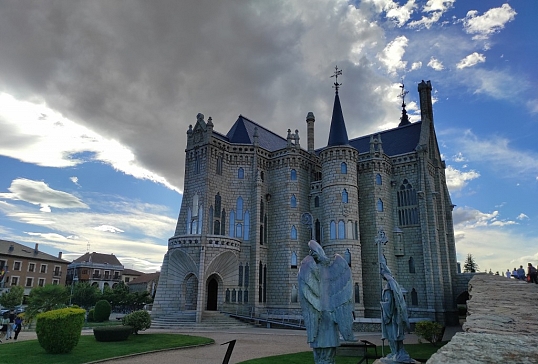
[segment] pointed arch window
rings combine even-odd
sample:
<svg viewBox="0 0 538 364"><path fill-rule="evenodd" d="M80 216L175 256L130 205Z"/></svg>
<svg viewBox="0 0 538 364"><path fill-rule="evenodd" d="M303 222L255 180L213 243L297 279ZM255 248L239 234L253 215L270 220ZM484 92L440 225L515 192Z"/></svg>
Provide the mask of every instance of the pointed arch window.
<svg viewBox="0 0 538 364"><path fill-rule="evenodd" d="M235 213L233 210L230 212L229 219L229 236L231 237L235 237Z"/></svg>
<svg viewBox="0 0 538 364"><path fill-rule="evenodd" d="M376 185L382 185L382 178L380 174L376 174L375 181L376 181Z"/></svg>
<svg viewBox="0 0 538 364"><path fill-rule="evenodd" d="M218 156L220 157L217 157L216 166L216 172L218 175L222 175L223 160L222 156Z"/></svg>
<svg viewBox="0 0 538 364"><path fill-rule="evenodd" d="M319 196L316 196L314 200L314 207L319 207Z"/></svg>
<svg viewBox="0 0 538 364"><path fill-rule="evenodd" d="M241 262L239 266L238 277L238 285L240 288L243 284L243 278L244 268Z"/></svg>
<svg viewBox="0 0 538 364"><path fill-rule="evenodd" d="M335 238L336 240L336 224L334 220L330 222L330 239L334 240Z"/></svg>
<svg viewBox="0 0 538 364"><path fill-rule="evenodd" d="M241 166L238 170L238 179L244 179L244 170Z"/></svg>
<svg viewBox="0 0 538 364"><path fill-rule="evenodd" d="M224 208L222 210L222 214L220 228L221 230L220 235L225 235L226 219L226 212Z"/></svg>
<svg viewBox="0 0 538 364"><path fill-rule="evenodd" d="M343 220L340 220L338 223L338 239L345 239L345 224Z"/></svg>
<svg viewBox="0 0 538 364"><path fill-rule="evenodd" d="M263 197L260 201L260 222L263 223L264 210L264 206Z"/></svg>
<svg viewBox="0 0 538 364"><path fill-rule="evenodd" d="M418 306L418 294L414 287L411 292L411 305L414 306Z"/></svg>
<svg viewBox="0 0 538 364"><path fill-rule="evenodd" d="M290 180L294 181L297 180L297 173L295 169L291 169L290 174Z"/></svg>
<svg viewBox="0 0 538 364"><path fill-rule="evenodd" d="M249 286L249 264L247 263L245 264L244 273L244 286L247 287ZM247 291L245 289L245 296L247 295Z"/></svg>
<svg viewBox="0 0 538 364"><path fill-rule="evenodd" d="M341 165L341 174L347 174L347 164L344 162L342 162Z"/></svg>
<svg viewBox="0 0 538 364"><path fill-rule="evenodd" d="M377 202L377 210L378 212L382 212L384 211L384 207L383 202L380 197Z"/></svg>
<svg viewBox="0 0 538 364"><path fill-rule="evenodd" d="M220 235L220 222L219 220L215 220L213 224L214 228L213 234L218 235Z"/></svg>
<svg viewBox="0 0 538 364"><path fill-rule="evenodd" d="M398 217L400 226L417 225L419 221L418 200L416 191L408 180L404 179L397 193Z"/></svg>
<svg viewBox="0 0 538 364"><path fill-rule="evenodd" d="M292 251L291 256L291 263L290 261L291 268L297 268L297 253L294 251Z"/></svg>
<svg viewBox="0 0 538 364"><path fill-rule="evenodd" d="M244 233L243 239L247 240L249 239L250 221L250 214L248 210L247 210L244 215L244 226L243 235Z"/></svg>
<svg viewBox="0 0 538 364"><path fill-rule="evenodd" d="M409 273L415 273L415 265L413 257L410 257L408 262L409 268Z"/></svg>
<svg viewBox="0 0 538 364"><path fill-rule="evenodd" d="M349 249L345 249L347 250L344 253L344 257L349 267L351 267L351 253Z"/></svg>
<svg viewBox="0 0 538 364"><path fill-rule="evenodd" d="M211 229L212 229L214 224L213 223L213 218L214 214L213 210L213 206L210 206L208 216L209 220L208 225L209 233L211 233Z"/></svg>
<svg viewBox="0 0 538 364"><path fill-rule="evenodd" d="M355 303L360 303L360 287L358 283L355 283L354 288L354 299Z"/></svg>
<svg viewBox="0 0 538 364"><path fill-rule="evenodd" d="M241 196L240 195L237 199L236 204L236 219L239 220L243 220L243 200Z"/></svg>
<svg viewBox="0 0 538 364"><path fill-rule="evenodd" d="M215 217L220 217L221 211L221 199L220 192L218 192L215 196L215 207L214 214L215 212Z"/></svg>
<svg viewBox="0 0 538 364"><path fill-rule="evenodd" d="M321 243L321 235L322 237L321 230L321 224L319 220L320 219L316 219L315 226L315 240L319 243Z"/></svg>
<svg viewBox="0 0 538 364"><path fill-rule="evenodd" d="M293 240L297 240L297 230L295 226L296 225L292 225L290 233L290 238Z"/></svg>
<svg viewBox="0 0 538 364"><path fill-rule="evenodd" d="M342 194L342 203L348 203L348 193L346 189L343 189Z"/></svg>
<svg viewBox="0 0 538 364"><path fill-rule="evenodd" d="M290 199L290 207L295 208L297 207L297 200L295 194L292 194L291 198Z"/></svg>

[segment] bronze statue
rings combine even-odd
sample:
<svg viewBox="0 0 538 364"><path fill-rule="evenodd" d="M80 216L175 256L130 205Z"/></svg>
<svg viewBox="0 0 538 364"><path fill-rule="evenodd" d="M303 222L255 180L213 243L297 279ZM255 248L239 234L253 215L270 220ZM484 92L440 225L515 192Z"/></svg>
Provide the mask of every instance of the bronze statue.
<svg viewBox="0 0 538 364"><path fill-rule="evenodd" d="M307 340L313 350L315 364L335 364L336 349L340 344L340 332L345 340L355 341L352 328L353 322L353 287L350 267L343 257L336 254L333 262L327 257L321 245L312 239L308 244L310 249L310 254L302 260L298 275L299 297L307 332Z"/></svg>

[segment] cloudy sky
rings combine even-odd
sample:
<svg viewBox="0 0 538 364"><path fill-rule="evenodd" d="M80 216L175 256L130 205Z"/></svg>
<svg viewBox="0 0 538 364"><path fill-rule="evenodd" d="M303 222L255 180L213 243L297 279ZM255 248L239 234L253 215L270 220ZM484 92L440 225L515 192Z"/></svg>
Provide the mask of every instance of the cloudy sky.
<svg viewBox="0 0 538 364"><path fill-rule="evenodd" d="M482 270L502 271L530 261L538 264L538 148L536 144L538 121L538 28L535 17L538 12L538 2L526 0L465 1L461 0L259 1L36 1L0 0L0 238L34 246L55 255L62 250L65 259L73 259L88 251L116 254L126 267L149 272L159 269L169 236L173 235L181 201L186 133L199 112L212 117L216 130L225 134L240 113L284 136L291 124L306 138L306 115L311 110L316 116L316 148L326 146L334 93L330 76L337 64L342 71L340 97L350 139L398 125L400 113L400 81L409 92L406 98L412 121L417 121L417 83L430 79L434 89L434 120L453 200L458 259L472 253Z"/></svg>

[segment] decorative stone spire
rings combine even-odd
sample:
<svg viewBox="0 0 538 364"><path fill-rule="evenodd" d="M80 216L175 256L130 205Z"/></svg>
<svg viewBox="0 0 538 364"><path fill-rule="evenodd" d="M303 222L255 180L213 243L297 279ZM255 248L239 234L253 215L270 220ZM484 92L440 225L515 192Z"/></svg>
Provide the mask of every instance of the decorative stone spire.
<svg viewBox="0 0 538 364"><path fill-rule="evenodd" d="M337 77L342 74L342 70L338 70L336 65L335 71L332 77L335 77L335 82L333 87L335 88L335 98L331 123L328 144L328 146L348 145L349 143L347 132L344 120L340 102L338 92L339 86L342 86L337 81Z"/></svg>
<svg viewBox="0 0 538 364"><path fill-rule="evenodd" d="M418 85L418 89L420 100L421 117L421 121L424 121L425 118L428 118L433 123L433 111L431 95L432 87L430 81L425 82L423 79L422 82Z"/></svg>

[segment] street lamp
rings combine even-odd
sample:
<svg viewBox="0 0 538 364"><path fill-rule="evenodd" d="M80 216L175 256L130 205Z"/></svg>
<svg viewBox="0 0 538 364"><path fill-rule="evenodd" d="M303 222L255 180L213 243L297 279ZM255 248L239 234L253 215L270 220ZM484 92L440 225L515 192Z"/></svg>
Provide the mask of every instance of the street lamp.
<svg viewBox="0 0 538 364"><path fill-rule="evenodd" d="M78 282L78 280L76 268L74 268L74 275L72 279L71 288L71 292L69 304L71 307L72 298L73 294L73 290L75 282Z"/></svg>

